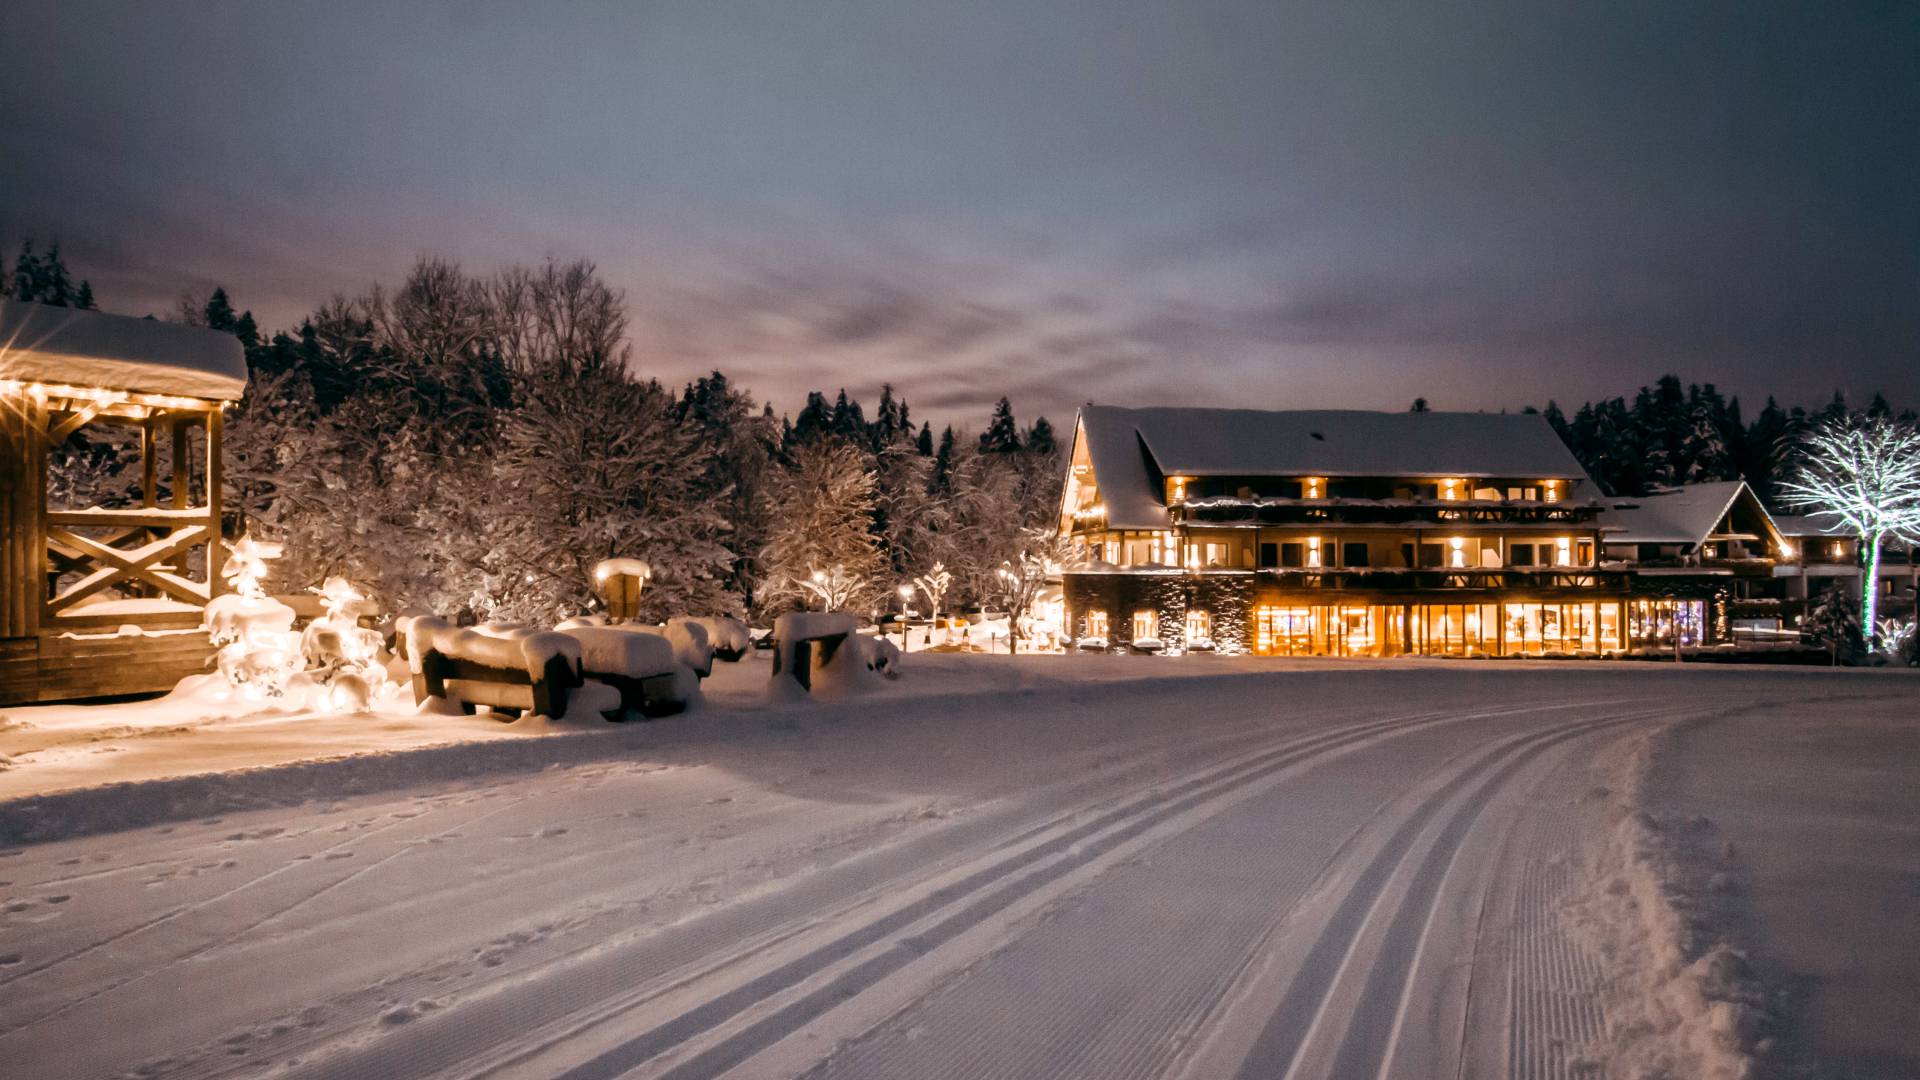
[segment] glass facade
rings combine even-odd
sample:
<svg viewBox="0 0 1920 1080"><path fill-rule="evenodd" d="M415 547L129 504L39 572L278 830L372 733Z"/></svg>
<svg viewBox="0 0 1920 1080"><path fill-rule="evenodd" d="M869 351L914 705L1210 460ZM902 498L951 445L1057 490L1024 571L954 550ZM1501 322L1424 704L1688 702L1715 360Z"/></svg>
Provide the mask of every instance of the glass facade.
<svg viewBox="0 0 1920 1080"><path fill-rule="evenodd" d="M1605 653L1669 643L1677 626L1684 645L1699 644L1705 620L1705 602L1680 600L1644 601L1604 600L1564 602L1369 604L1257 604L1254 611L1254 650L1257 654L1319 656L1482 655L1497 656L1560 653Z"/></svg>

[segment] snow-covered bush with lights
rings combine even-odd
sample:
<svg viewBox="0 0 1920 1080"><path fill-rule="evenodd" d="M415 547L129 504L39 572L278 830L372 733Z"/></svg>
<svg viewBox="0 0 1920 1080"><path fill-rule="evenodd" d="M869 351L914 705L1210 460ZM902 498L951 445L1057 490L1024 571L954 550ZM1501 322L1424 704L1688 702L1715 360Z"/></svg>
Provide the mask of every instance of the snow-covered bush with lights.
<svg viewBox="0 0 1920 1080"><path fill-rule="evenodd" d="M254 540L249 535L231 545L223 573L231 591L211 599L204 610L203 627L218 650L216 655L219 674L233 687L253 700L282 694L290 677L302 667L301 642L291 629L296 616L292 608L268 596L261 585L267 561L280 555L281 545Z"/></svg>

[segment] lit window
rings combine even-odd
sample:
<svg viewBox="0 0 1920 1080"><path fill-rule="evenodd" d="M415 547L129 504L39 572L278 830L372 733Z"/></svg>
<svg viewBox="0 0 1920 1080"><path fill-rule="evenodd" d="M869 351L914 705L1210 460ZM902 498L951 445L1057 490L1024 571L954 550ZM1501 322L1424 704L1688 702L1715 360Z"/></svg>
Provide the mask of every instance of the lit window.
<svg viewBox="0 0 1920 1080"><path fill-rule="evenodd" d="M1185 620L1185 641L1191 647L1195 642L1211 641L1211 621L1210 612L1203 610L1189 610Z"/></svg>
<svg viewBox="0 0 1920 1080"><path fill-rule="evenodd" d="M1555 565L1562 566L1571 565L1571 538L1560 538L1555 540Z"/></svg>
<svg viewBox="0 0 1920 1080"><path fill-rule="evenodd" d="M1318 567L1322 566L1321 553L1321 539L1317 537L1309 537L1307 541L1307 567Z"/></svg>
<svg viewBox="0 0 1920 1080"><path fill-rule="evenodd" d="M1546 480L1541 483L1542 496L1545 501L1550 503L1558 501L1560 496L1560 482L1555 480Z"/></svg>
<svg viewBox="0 0 1920 1080"><path fill-rule="evenodd" d="M1158 611L1150 609L1137 610L1133 615L1133 640L1139 641L1143 640L1154 639L1158 638Z"/></svg>
<svg viewBox="0 0 1920 1080"><path fill-rule="evenodd" d="M1441 498L1446 501L1457 501L1460 497L1460 485L1464 482L1454 479L1445 479L1442 483Z"/></svg>
<svg viewBox="0 0 1920 1080"><path fill-rule="evenodd" d="M1106 638L1108 630L1108 614L1103 610L1090 612L1086 615L1087 635L1091 637Z"/></svg>
<svg viewBox="0 0 1920 1080"><path fill-rule="evenodd" d="M1466 564L1466 558L1464 550L1464 538L1450 538L1448 542L1450 550L1450 565L1455 568L1464 568Z"/></svg>
<svg viewBox="0 0 1920 1080"><path fill-rule="evenodd" d="M1310 477L1303 479L1304 497L1310 499L1316 499L1324 497L1324 478Z"/></svg>

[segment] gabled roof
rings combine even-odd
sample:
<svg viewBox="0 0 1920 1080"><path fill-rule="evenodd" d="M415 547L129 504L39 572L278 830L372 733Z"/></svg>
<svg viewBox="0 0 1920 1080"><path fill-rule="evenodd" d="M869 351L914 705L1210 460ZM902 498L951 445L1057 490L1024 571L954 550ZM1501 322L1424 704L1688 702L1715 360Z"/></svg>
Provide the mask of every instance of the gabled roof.
<svg viewBox="0 0 1920 1080"><path fill-rule="evenodd" d="M1607 543L1632 543L1696 545L1702 543L1737 504L1744 502L1776 536L1762 538L1777 541L1779 532L1772 519L1744 481L1737 480L1692 484L1635 498L1612 499L1600 518L1601 525L1614 529L1606 538Z"/></svg>
<svg viewBox="0 0 1920 1080"><path fill-rule="evenodd" d="M1509 478L1588 480L1583 469L1544 417L1533 414L1303 410L1284 411L1201 408L1128 408L1088 405L1080 413L1109 526L1116 528L1164 529L1168 522L1159 476L1209 476Z"/></svg>
<svg viewBox="0 0 1920 1080"><path fill-rule="evenodd" d="M1796 538L1816 537L1853 539L1856 535L1845 523L1830 515L1797 515L1775 514L1772 519L1784 536Z"/></svg>
<svg viewBox="0 0 1920 1080"><path fill-rule="evenodd" d="M0 300L0 380L42 383L223 401L240 399L248 376L241 342L229 333L153 320L11 300Z"/></svg>

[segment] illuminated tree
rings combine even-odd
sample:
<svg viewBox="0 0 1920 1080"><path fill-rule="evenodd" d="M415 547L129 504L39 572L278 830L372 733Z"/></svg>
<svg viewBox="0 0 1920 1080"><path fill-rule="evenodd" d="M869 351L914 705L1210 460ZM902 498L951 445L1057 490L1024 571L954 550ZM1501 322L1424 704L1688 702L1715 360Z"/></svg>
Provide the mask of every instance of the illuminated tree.
<svg viewBox="0 0 1920 1080"><path fill-rule="evenodd" d="M1849 528L1860 540L1865 563L1861 610L1862 631L1870 648L1876 631L1877 579L1881 545L1888 538L1920 543L1920 433L1881 415L1840 415L1822 423L1804 437L1800 466L1794 478L1780 486L1787 502L1808 508L1814 516L1827 517Z"/></svg>

